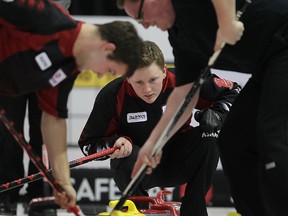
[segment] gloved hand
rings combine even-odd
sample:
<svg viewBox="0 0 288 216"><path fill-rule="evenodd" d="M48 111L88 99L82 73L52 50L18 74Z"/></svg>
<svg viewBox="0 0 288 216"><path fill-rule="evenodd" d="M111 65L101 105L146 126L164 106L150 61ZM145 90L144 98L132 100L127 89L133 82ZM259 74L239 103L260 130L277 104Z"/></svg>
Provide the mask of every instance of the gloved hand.
<svg viewBox="0 0 288 216"><path fill-rule="evenodd" d="M196 112L194 115L195 120L200 123L199 124L199 125L203 132L208 136L213 136L214 133L217 133L217 137L223 125L223 124L222 120L220 116L217 112L210 109L204 109L206 110L201 110Z"/></svg>

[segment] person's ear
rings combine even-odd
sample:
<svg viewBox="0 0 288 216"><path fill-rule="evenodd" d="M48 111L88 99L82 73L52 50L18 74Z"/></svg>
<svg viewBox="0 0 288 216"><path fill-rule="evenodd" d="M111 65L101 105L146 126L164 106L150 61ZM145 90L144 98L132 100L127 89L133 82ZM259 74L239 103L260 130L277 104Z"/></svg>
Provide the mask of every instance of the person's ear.
<svg viewBox="0 0 288 216"><path fill-rule="evenodd" d="M131 82L129 78L128 77L126 78L128 83L131 84Z"/></svg>
<svg viewBox="0 0 288 216"><path fill-rule="evenodd" d="M166 78L168 69L166 65L165 64L163 71L163 79Z"/></svg>
<svg viewBox="0 0 288 216"><path fill-rule="evenodd" d="M116 45L113 43L107 42L105 43L101 46L103 50L107 51L111 51L112 52L116 49Z"/></svg>

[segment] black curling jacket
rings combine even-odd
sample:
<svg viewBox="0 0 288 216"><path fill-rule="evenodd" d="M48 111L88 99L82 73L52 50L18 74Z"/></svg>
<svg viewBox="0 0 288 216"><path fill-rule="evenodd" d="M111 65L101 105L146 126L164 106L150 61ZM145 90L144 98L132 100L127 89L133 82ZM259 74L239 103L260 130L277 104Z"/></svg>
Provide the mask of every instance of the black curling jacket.
<svg viewBox="0 0 288 216"><path fill-rule="evenodd" d="M173 73L168 72L166 77L163 81L163 87L162 91L154 103L148 104L138 97L131 86L125 78L121 77L109 83L101 90L97 96L91 113L81 134L78 144L84 154L86 155L95 153L113 146L115 141L120 137L126 137L134 145L142 146L160 119L162 115L167 100L175 85L175 77ZM236 83L228 80L222 79L215 75L211 74L201 88L199 100L196 107L198 109L212 109L220 115L222 120L224 120L233 102L239 93L241 87ZM185 131L186 127L191 127L189 120L180 130Z"/></svg>

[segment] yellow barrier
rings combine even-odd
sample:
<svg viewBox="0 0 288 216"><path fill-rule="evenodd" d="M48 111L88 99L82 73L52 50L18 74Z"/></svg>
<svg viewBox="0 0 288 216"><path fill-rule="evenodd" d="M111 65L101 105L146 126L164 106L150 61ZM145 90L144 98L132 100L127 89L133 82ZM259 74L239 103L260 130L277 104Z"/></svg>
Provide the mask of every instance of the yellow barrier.
<svg viewBox="0 0 288 216"><path fill-rule="evenodd" d="M130 200L126 200L123 206L129 207L128 208L127 212L123 212L119 210L112 211L111 213L109 212L103 212L98 214L97 216L145 216L144 214L140 213L136 207L136 205ZM113 200L109 202L109 206L112 208L114 208L117 204L120 201L118 200Z"/></svg>
<svg viewBox="0 0 288 216"><path fill-rule="evenodd" d="M103 87L110 82L120 76L118 76L110 74L104 74L100 79L94 72L90 70L85 70L80 73L75 81L74 85L77 87L99 87L99 88Z"/></svg>
<svg viewBox="0 0 288 216"><path fill-rule="evenodd" d="M120 76L116 75L108 74L104 74L100 79L92 70L85 70L80 73L75 81L74 86L77 87L96 87L101 88L103 87L110 82ZM170 68L174 68L174 65L172 64L167 64L167 67Z"/></svg>

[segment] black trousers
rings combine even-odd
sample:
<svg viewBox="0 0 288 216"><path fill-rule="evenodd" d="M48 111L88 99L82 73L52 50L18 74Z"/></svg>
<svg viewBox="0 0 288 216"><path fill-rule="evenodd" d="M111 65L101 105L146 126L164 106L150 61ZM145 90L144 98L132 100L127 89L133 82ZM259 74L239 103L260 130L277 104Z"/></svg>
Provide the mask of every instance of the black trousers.
<svg viewBox="0 0 288 216"><path fill-rule="evenodd" d="M15 123L14 127L19 132L23 133L24 122L26 113L26 109L28 106L29 135L31 139L27 141L31 144L34 151L42 158L42 144L43 144L40 126L42 111L38 108L38 104L36 94L30 93L25 95L17 97L12 97L0 96L0 106L4 108L8 118ZM0 184L5 183L24 177L23 151L22 149L2 123L0 121L0 152L1 156L0 163ZM33 198L43 196L44 193L43 188L43 180L39 180L28 184L27 193L28 198ZM1 195L9 195L13 201L17 201L21 187L3 192ZM34 174L39 172L31 161L29 163L28 175Z"/></svg>
<svg viewBox="0 0 288 216"><path fill-rule="evenodd" d="M153 187L166 187L179 186L184 183L187 183L185 194L182 199L181 216L203 216L207 215L205 196L211 185L212 178L218 162L218 152L216 144L216 139L212 138L201 138L201 130L197 127L175 136L166 144L163 150L162 158L160 163L151 175L146 175L138 188L134 191L133 195L147 195L146 190ZM132 153L128 158L116 159L111 160L111 167L114 172L114 180L122 193L131 180L131 173L139 151L139 147L134 144Z"/></svg>
<svg viewBox="0 0 288 216"><path fill-rule="evenodd" d="M283 48L276 52L270 52L270 56L264 59L261 69L258 74L254 74L243 89L233 104L232 108L227 117L218 139L219 143L220 156L225 174L227 176L237 211L244 216L273 216L288 215L287 200L288 202L288 53L287 44L282 46Z"/></svg>

